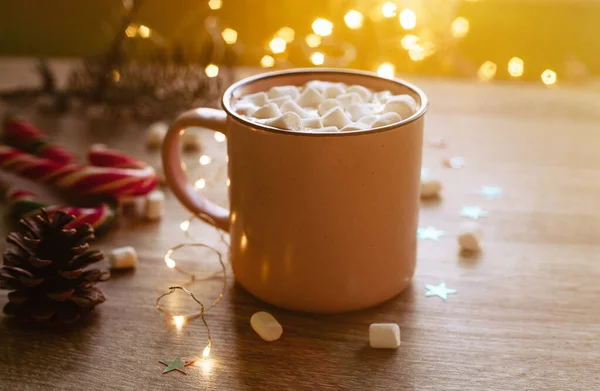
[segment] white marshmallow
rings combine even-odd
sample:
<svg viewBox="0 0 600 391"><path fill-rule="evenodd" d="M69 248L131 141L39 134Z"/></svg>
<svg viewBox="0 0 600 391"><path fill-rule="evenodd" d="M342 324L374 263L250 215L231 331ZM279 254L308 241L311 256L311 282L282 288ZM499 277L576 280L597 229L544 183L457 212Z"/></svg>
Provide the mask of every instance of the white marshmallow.
<svg viewBox="0 0 600 391"><path fill-rule="evenodd" d="M367 102L371 100L372 94L370 90L363 86L357 85L351 85L346 89L346 93L357 92L361 97L364 102Z"/></svg>
<svg viewBox="0 0 600 391"><path fill-rule="evenodd" d="M303 130L303 127L300 116L294 112L290 111L284 113L280 116L272 119L264 120L263 124L277 128L281 129L292 130Z"/></svg>
<svg viewBox="0 0 600 391"><path fill-rule="evenodd" d="M384 107L384 112L394 112L398 114L403 118L407 118L413 115L417 110L418 106L415 100L409 95L403 94L405 95L390 96L387 100Z"/></svg>
<svg viewBox="0 0 600 391"><path fill-rule="evenodd" d="M165 196L163 192L159 190L154 190L148 194L147 198L147 202L145 214L146 219L151 220L157 220L161 218L163 214L164 210L164 204Z"/></svg>
<svg viewBox="0 0 600 391"><path fill-rule="evenodd" d="M281 113L278 106L274 103L269 103L261 107L252 114L252 117L256 118L261 119L273 118L278 116L282 114Z"/></svg>
<svg viewBox="0 0 600 391"><path fill-rule="evenodd" d="M238 113L238 114L245 115L249 116L253 114L253 112L257 110L258 107L254 104L253 103L248 101L241 100L236 102L235 102L233 106L234 111Z"/></svg>
<svg viewBox="0 0 600 391"><path fill-rule="evenodd" d="M356 92L353 92L349 93L345 93L337 96L336 99L340 104L343 108L347 108L349 106L353 104L357 104L362 103L362 99L360 95Z"/></svg>
<svg viewBox="0 0 600 391"><path fill-rule="evenodd" d="M313 129L322 128L323 126L321 118L315 117L317 118L305 118L301 120L304 129Z"/></svg>
<svg viewBox="0 0 600 391"><path fill-rule="evenodd" d="M162 143L166 134L168 127L167 123L163 122L155 122L149 126L146 140L148 148L155 148L160 147Z"/></svg>
<svg viewBox="0 0 600 391"><path fill-rule="evenodd" d="M474 252L481 251L480 242L483 237L483 231L480 226L477 222L469 222L461 224L461 232L457 238L460 249L462 250Z"/></svg>
<svg viewBox="0 0 600 391"><path fill-rule="evenodd" d="M317 107L324 99L322 94L317 90L311 87L307 87L300 95L296 100L299 105L305 107Z"/></svg>
<svg viewBox="0 0 600 391"><path fill-rule="evenodd" d="M339 130L352 122L348 116L344 113L340 107L334 107L322 116L322 121L324 126L336 126Z"/></svg>
<svg viewBox="0 0 600 391"><path fill-rule="evenodd" d="M147 199L143 196L124 196L126 197L121 197L117 200L118 204L118 213L123 216L130 217L140 217L144 215Z"/></svg>
<svg viewBox="0 0 600 391"><path fill-rule="evenodd" d="M346 131L363 130L367 129L370 127L369 126L363 123L357 122L353 123L351 123L342 128L341 129L342 132Z"/></svg>
<svg viewBox="0 0 600 391"><path fill-rule="evenodd" d="M264 340L268 342L274 341L280 338L283 332L283 329L280 323L268 312L261 311L254 313L250 319L250 323L253 330Z"/></svg>
<svg viewBox="0 0 600 391"><path fill-rule="evenodd" d="M268 103L268 100L269 96L264 92L257 92L257 93L246 95L241 99L244 101L249 102L255 105L256 106L262 106Z"/></svg>
<svg viewBox="0 0 600 391"><path fill-rule="evenodd" d="M394 112L389 112L391 113L386 113L382 115L374 122L370 126L374 128L388 125L399 122L403 119L402 118L401 116Z"/></svg>
<svg viewBox="0 0 600 391"><path fill-rule="evenodd" d="M361 118L372 114L372 110L364 104L351 104L346 110L350 115L353 121L357 121Z"/></svg>
<svg viewBox="0 0 600 391"><path fill-rule="evenodd" d="M422 177L420 187L420 198L428 198L439 197L442 189L442 186L439 180L433 179L423 179Z"/></svg>
<svg viewBox="0 0 600 391"><path fill-rule="evenodd" d="M324 98L328 99L331 98L335 98L340 95L344 93L345 93L345 91L343 87L336 85L332 85L334 86L327 87L324 91Z"/></svg>
<svg viewBox="0 0 600 391"><path fill-rule="evenodd" d="M370 126L379 118L379 116L373 115L369 115L358 119L360 120L356 121L367 125Z"/></svg>
<svg viewBox="0 0 600 391"><path fill-rule="evenodd" d="M400 329L398 325L394 323L374 323L369 326L369 341L371 348L395 349L399 347L401 342L400 337Z"/></svg>
<svg viewBox="0 0 600 391"><path fill-rule="evenodd" d="M197 131L198 130L193 128L189 128L182 134L182 141L184 149L193 150L199 150L202 146L202 137L201 133Z"/></svg>
<svg viewBox="0 0 600 391"><path fill-rule="evenodd" d="M289 95L285 95L275 98L269 100L269 103L273 103L277 105L278 107L282 105L284 103L289 100L293 100L293 98Z"/></svg>
<svg viewBox="0 0 600 391"><path fill-rule="evenodd" d="M294 101L287 101L280 106L280 110L282 113L293 112L297 114L300 118L304 118L309 117L308 113Z"/></svg>
<svg viewBox="0 0 600 391"><path fill-rule="evenodd" d="M339 132L339 131L338 127L334 126L329 126L325 127L312 129L310 129L310 132L323 133L330 133Z"/></svg>
<svg viewBox="0 0 600 391"><path fill-rule="evenodd" d="M325 99L318 107L318 114L323 115L335 107L340 106L340 104L337 100L333 99Z"/></svg>
<svg viewBox="0 0 600 391"><path fill-rule="evenodd" d="M134 248L130 246L114 249L109 252L108 256L111 268L116 269L122 269L133 268L137 266L137 254Z"/></svg>
<svg viewBox="0 0 600 391"><path fill-rule="evenodd" d="M294 99L298 97L299 95L299 90L297 86L289 85L285 85L287 86L276 86L271 88L268 92L268 97L272 99L273 98L282 97L280 96L288 95L290 96Z"/></svg>
<svg viewBox="0 0 600 391"><path fill-rule="evenodd" d="M309 87L317 89L319 91L323 92L327 89L331 87L338 87L343 89L345 88L345 84L337 82L332 82L316 80L313 80L306 83L306 87Z"/></svg>
<svg viewBox="0 0 600 391"><path fill-rule="evenodd" d="M377 103L378 102L383 104L386 103L389 97L393 95L392 94L389 90L386 90L377 92L373 95L373 99L374 103Z"/></svg>

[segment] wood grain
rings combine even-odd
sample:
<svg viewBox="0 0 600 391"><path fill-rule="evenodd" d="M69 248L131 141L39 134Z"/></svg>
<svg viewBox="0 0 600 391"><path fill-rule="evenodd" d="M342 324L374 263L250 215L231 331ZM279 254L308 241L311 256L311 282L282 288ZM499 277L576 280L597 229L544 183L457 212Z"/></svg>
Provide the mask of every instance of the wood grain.
<svg viewBox="0 0 600 391"><path fill-rule="evenodd" d="M178 331L154 309L155 298L170 285L186 280L165 267L162 258L166 249L184 240L178 225L188 215L168 192L166 217L159 223L125 222L93 246L105 250L131 244L137 249L141 263L135 271L116 274L103 286L109 300L97 308L95 316L80 326L64 330L44 330L18 324L0 315L0 389L145 390L187 389L250 390L587 390L600 389L600 283L600 99L594 91L513 84L507 85L474 84L470 82L415 79L432 99L426 127L427 136L443 136L450 145L445 150L426 148L423 165L441 177L445 187L442 202L422 205L421 225L433 225L448 232L439 242L419 242L418 267L412 285L400 296L380 306L360 312L328 316L288 312L261 303L230 281L224 301L206 316L213 332L212 366L190 367L186 376L175 372L163 375L160 359L200 357L207 336L199 319ZM89 144L100 141L155 163L158 153L147 151L142 143L144 123L89 120L73 114L58 118L31 114L31 119L63 144L83 156ZM490 212L482 222L485 231L484 252L472 258L458 254L455 236L462 221L458 212L464 204L480 205ZM206 194L225 206L225 148L206 135L207 151L188 154L190 164L203 152L215 157L212 164L194 173L194 177L205 176L215 182ZM397 322L401 328L402 346L393 352L368 348L368 325L374 322ZM251 329L248 318L258 310L271 311L284 327L283 337L274 343L263 342ZM201 251L188 253L181 265L208 273L219 269L213 256ZM425 298L424 284L443 282L459 291L445 302L435 297ZM219 291L219 278L192 287L198 297L208 302ZM499 199L488 200L477 194L481 185L498 185L505 191ZM463 155L467 165L458 171L441 167L442 158ZM179 294L167 303L182 311L196 311L192 301ZM195 224L192 229L208 243L218 242L212 229ZM30 190L41 190L45 197L57 196L29 183ZM0 232L3 237L10 231L6 222ZM6 292L1 292L0 306L6 302ZM24 183L4 174L2 179Z"/></svg>

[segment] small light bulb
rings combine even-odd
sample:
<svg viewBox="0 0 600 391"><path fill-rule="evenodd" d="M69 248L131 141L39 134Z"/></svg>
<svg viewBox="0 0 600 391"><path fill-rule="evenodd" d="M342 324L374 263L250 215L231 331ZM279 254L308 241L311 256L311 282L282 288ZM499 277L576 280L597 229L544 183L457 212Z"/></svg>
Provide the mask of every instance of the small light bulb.
<svg viewBox="0 0 600 391"><path fill-rule="evenodd" d="M353 29L357 29L361 27L362 27L363 21L363 15L358 11L354 10L350 10L345 14L344 19L345 22L348 28Z"/></svg>
<svg viewBox="0 0 600 391"><path fill-rule="evenodd" d="M204 166L210 164L212 162L212 158L206 155L202 155L199 159L199 163Z"/></svg>
<svg viewBox="0 0 600 391"><path fill-rule="evenodd" d="M269 46L271 49L274 54L283 53L286 49L286 42L284 39L279 37L275 37L270 41Z"/></svg>
<svg viewBox="0 0 600 391"><path fill-rule="evenodd" d="M333 27L333 23L328 20L322 18L318 18L313 22L311 26L314 32L314 33L320 36L327 36L331 35Z"/></svg>
<svg viewBox="0 0 600 391"><path fill-rule="evenodd" d="M508 65L508 70L509 74L513 77L518 77L522 76L524 69L524 62L521 58L517 57L514 57L509 60Z"/></svg>
<svg viewBox="0 0 600 391"><path fill-rule="evenodd" d="M324 58L325 60L324 54L320 52L316 52L311 55L311 60L314 65L322 65L324 62Z"/></svg>
<svg viewBox="0 0 600 391"><path fill-rule="evenodd" d="M126 28L125 32L126 36L130 38L132 38L136 36L138 30L136 26L134 25L130 25Z"/></svg>
<svg viewBox="0 0 600 391"><path fill-rule="evenodd" d="M218 142L222 142L226 141L226 137L223 133L219 132L215 132L214 137L214 139Z"/></svg>
<svg viewBox="0 0 600 391"><path fill-rule="evenodd" d="M388 1L381 6L381 11L383 15L387 18L389 18L395 16L397 11L397 7L396 4L392 3L393 2Z"/></svg>
<svg viewBox="0 0 600 391"><path fill-rule="evenodd" d="M190 226L190 221L188 220L186 220L182 222L181 221L180 228L184 232L188 230Z"/></svg>
<svg viewBox="0 0 600 391"><path fill-rule="evenodd" d="M173 316L173 321L177 329L179 330L181 329L183 325L185 320L184 316Z"/></svg>
<svg viewBox="0 0 600 391"><path fill-rule="evenodd" d="M195 182L194 187L197 189L201 189L205 188L206 184L206 180L204 178L200 178Z"/></svg>
<svg viewBox="0 0 600 391"><path fill-rule="evenodd" d="M176 264L174 260L170 258L170 253L166 255L164 259L167 266L168 267L172 269L173 268L177 265Z"/></svg>
<svg viewBox="0 0 600 391"><path fill-rule="evenodd" d="M208 358L210 354L211 348L210 342L204 349L202 354L204 359Z"/></svg>
<svg viewBox="0 0 600 391"><path fill-rule="evenodd" d="M377 74L382 77L387 78L393 78L394 76L395 70L395 66L392 64L387 62L380 65L377 70Z"/></svg>
<svg viewBox="0 0 600 391"><path fill-rule="evenodd" d="M221 34L224 41L228 44L234 44L237 40L238 35L237 31L234 30L230 28L225 28L222 32Z"/></svg>
<svg viewBox="0 0 600 391"><path fill-rule="evenodd" d="M480 80L487 81L492 79L495 75L497 70L497 65L493 62L489 61L485 61L479 68L477 73Z"/></svg>
<svg viewBox="0 0 600 391"><path fill-rule="evenodd" d="M557 77L557 73L549 69L545 69L541 75L542 82L546 85L551 85L556 83Z"/></svg>
<svg viewBox="0 0 600 391"><path fill-rule="evenodd" d="M400 13L399 18L399 20L402 27L407 30L410 30L416 27L416 16L415 12L410 9L405 9Z"/></svg>
<svg viewBox="0 0 600 391"><path fill-rule="evenodd" d="M210 63L205 69L205 73L209 78L213 78L217 76L219 72L219 68L217 65Z"/></svg>
<svg viewBox="0 0 600 391"><path fill-rule="evenodd" d="M230 178L227 178L226 183L227 187L229 187L231 183Z"/></svg>
<svg viewBox="0 0 600 391"><path fill-rule="evenodd" d="M266 55L262 57L260 63L261 67L265 68L269 68L274 66L275 62L275 60L272 56L268 55Z"/></svg>
<svg viewBox="0 0 600 391"><path fill-rule="evenodd" d="M213 10L216 10L221 8L222 6L222 0L209 0L208 3L209 8Z"/></svg>
<svg viewBox="0 0 600 391"><path fill-rule="evenodd" d="M310 34L306 36L305 41L307 45L311 48L315 48L319 46L320 45L322 40L321 37L315 34Z"/></svg>
<svg viewBox="0 0 600 391"><path fill-rule="evenodd" d="M151 32L150 28L144 25L140 25L138 29L138 31L139 35L143 38L148 38L149 36L150 38Z"/></svg>

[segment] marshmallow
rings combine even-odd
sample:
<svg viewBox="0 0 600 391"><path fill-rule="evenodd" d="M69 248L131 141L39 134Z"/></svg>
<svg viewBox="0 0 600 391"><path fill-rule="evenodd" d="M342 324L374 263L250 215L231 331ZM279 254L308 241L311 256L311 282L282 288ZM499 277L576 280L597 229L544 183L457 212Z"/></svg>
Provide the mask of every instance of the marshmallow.
<svg viewBox="0 0 600 391"><path fill-rule="evenodd" d="M483 236L483 231L480 226L477 222L469 222L461 224L461 232L457 238L459 246L461 250L474 252L481 251L480 242Z"/></svg>
<svg viewBox="0 0 600 391"><path fill-rule="evenodd" d="M370 126L379 118L379 116L373 115L368 115L366 116L361 118L356 122L359 122L367 125Z"/></svg>
<svg viewBox="0 0 600 391"><path fill-rule="evenodd" d="M281 105L280 109L282 113L293 112L297 114L300 118L305 118L309 116L307 112L294 101L287 101Z"/></svg>
<svg viewBox="0 0 600 391"><path fill-rule="evenodd" d="M256 106L262 106L268 103L268 98L271 97L266 94L268 93L262 92L257 92L257 93L246 95L241 99L244 101L249 102L255 105Z"/></svg>
<svg viewBox="0 0 600 391"><path fill-rule="evenodd" d="M420 198L428 198L439 197L442 189L442 186L439 180L431 179L423 179L422 177L420 187Z"/></svg>
<svg viewBox="0 0 600 391"><path fill-rule="evenodd" d="M303 130L303 127L300 116L297 113L290 111L284 113L278 117L270 119L264 120L263 124L277 128L281 129L292 130Z"/></svg>
<svg viewBox="0 0 600 391"><path fill-rule="evenodd" d="M345 93L337 96L336 99L344 109L353 104L357 104L362 103L362 99L360 95L356 92L353 92L349 93Z"/></svg>
<svg viewBox="0 0 600 391"><path fill-rule="evenodd" d="M313 80L306 83L306 87L309 87L317 89L319 91L323 92L327 89L331 87L338 87L342 89L342 91L345 87L345 84L336 82L330 82L317 80Z"/></svg>
<svg viewBox="0 0 600 391"><path fill-rule="evenodd" d="M363 104L351 104L346 110L351 117L353 121L357 121L361 118L372 114L372 110L370 108Z"/></svg>
<svg viewBox="0 0 600 391"><path fill-rule="evenodd" d="M334 126L328 126L326 127L310 129L311 132L322 133L328 133L339 132L339 131L338 127Z"/></svg>
<svg viewBox="0 0 600 391"><path fill-rule="evenodd" d="M250 323L253 330L264 340L268 342L274 341L280 338L283 332L283 329L280 323L268 312L261 311L254 313L250 319Z"/></svg>
<svg viewBox="0 0 600 391"><path fill-rule="evenodd" d="M394 323L374 323L369 326L369 341L371 348L395 349L399 347L401 342L400 339L400 329L398 325Z"/></svg>
<svg viewBox="0 0 600 391"><path fill-rule="evenodd" d="M411 116L416 112L418 107L416 101L409 95L404 95L390 96L387 100L384 107L384 112L394 112L398 114L403 118L407 118Z"/></svg>
<svg viewBox="0 0 600 391"><path fill-rule="evenodd" d="M277 105L278 107L282 105L284 103L289 100L293 100L293 98L289 95L285 95L275 98L269 100L269 103L273 103Z"/></svg>
<svg viewBox="0 0 600 391"><path fill-rule="evenodd" d="M252 114L252 117L260 119L264 119L277 117L281 115L281 113L278 106L274 103L269 103L261 107Z"/></svg>
<svg viewBox="0 0 600 391"><path fill-rule="evenodd" d="M307 118L301 119L302 124L304 128L305 129L311 129L322 128L323 126L322 121L321 119L317 117L318 118Z"/></svg>
<svg viewBox="0 0 600 391"><path fill-rule="evenodd" d="M322 121L324 126L336 126L339 130L352 122L348 116L344 113L340 107L334 107L322 116Z"/></svg>
<svg viewBox="0 0 600 391"><path fill-rule="evenodd" d="M389 97L393 95L392 94L389 90L383 90L385 91L380 91L375 93L373 96L373 101L375 102L386 103Z"/></svg>
<svg viewBox="0 0 600 391"><path fill-rule="evenodd" d="M304 107L308 106L309 107L317 107L323 100L323 95L317 90L311 87L307 87L300 95L296 100L299 105Z"/></svg>
<svg viewBox="0 0 600 391"><path fill-rule="evenodd" d="M161 218L163 214L163 208L165 196L163 192L159 190L154 190L148 194L147 198L147 202L145 214L146 219L151 220L157 220Z"/></svg>
<svg viewBox="0 0 600 391"><path fill-rule="evenodd" d="M114 249L109 252L108 256L111 268L116 269L122 269L133 268L137 266L137 254L134 248L130 246Z"/></svg>
<svg viewBox="0 0 600 391"><path fill-rule="evenodd" d="M335 98L345 92L343 88L337 85L333 85L333 86L328 87L324 90L324 94L323 94L326 99L333 98Z"/></svg>
<svg viewBox="0 0 600 391"><path fill-rule="evenodd" d="M402 121L402 117L396 113L392 112L390 113L386 113L380 116L376 121L371 124L371 127L374 128L388 125Z"/></svg>
<svg viewBox="0 0 600 391"><path fill-rule="evenodd" d="M143 216L146 206L147 201L145 197L141 196L124 196L126 197L121 197L117 200L118 204L118 213L123 216L130 217L138 217Z"/></svg>
<svg viewBox="0 0 600 391"><path fill-rule="evenodd" d="M363 86L357 85L351 85L346 89L346 93L356 92L357 93L361 96L362 100L366 102L370 100L372 96L372 94L370 90Z"/></svg>
<svg viewBox="0 0 600 391"><path fill-rule="evenodd" d="M297 86L287 85L285 86L276 86L271 88L268 92L268 97L272 99L273 98L282 97L280 96L288 95L295 99L299 96L299 90Z"/></svg>
<svg viewBox="0 0 600 391"><path fill-rule="evenodd" d="M168 129L168 125L164 122L155 122L149 126L147 135L146 139L148 148L154 148L159 147L162 143Z"/></svg>
<svg viewBox="0 0 600 391"><path fill-rule="evenodd" d="M189 128L182 134L182 140L184 149L193 150L199 150L202 146L202 136L200 132L193 128Z"/></svg>
<svg viewBox="0 0 600 391"><path fill-rule="evenodd" d="M254 104L251 102L250 102L242 100L236 102L233 106L234 111L235 111L239 114L248 116L252 115L254 111L256 111L258 107Z"/></svg>
<svg viewBox="0 0 600 391"><path fill-rule="evenodd" d="M342 132L346 131L363 130L367 129L370 127L369 126L363 123L357 122L353 123L351 123L347 125L342 128L341 129Z"/></svg>
<svg viewBox="0 0 600 391"><path fill-rule="evenodd" d="M318 114L323 115L329 111L334 107L340 106L340 104L337 100L333 99L325 99L318 107Z"/></svg>

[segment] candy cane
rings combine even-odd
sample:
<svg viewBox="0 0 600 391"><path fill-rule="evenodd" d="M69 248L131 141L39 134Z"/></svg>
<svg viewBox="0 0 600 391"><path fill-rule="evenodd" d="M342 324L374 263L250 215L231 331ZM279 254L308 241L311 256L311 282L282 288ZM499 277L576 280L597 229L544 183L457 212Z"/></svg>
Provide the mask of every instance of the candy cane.
<svg viewBox="0 0 600 391"><path fill-rule="evenodd" d="M84 166L73 164L66 164L28 154L7 146L0 146L0 168L7 170L33 180L40 181L56 187L74 192L79 195L99 195L117 198L134 195L143 195L148 193L156 187L157 179L154 170L149 166L137 168L115 168L111 166L102 166L104 164L108 164L106 160L109 155L106 151L92 151L92 160L102 165L100 166ZM116 152L110 152L113 156Z"/></svg>
<svg viewBox="0 0 600 391"><path fill-rule="evenodd" d="M47 139L47 136L33 125L25 121L14 116L8 115L3 122L3 130L2 134L3 142L11 146L42 158L49 159L61 163L71 163L76 162L77 158L62 148L51 144Z"/></svg>

